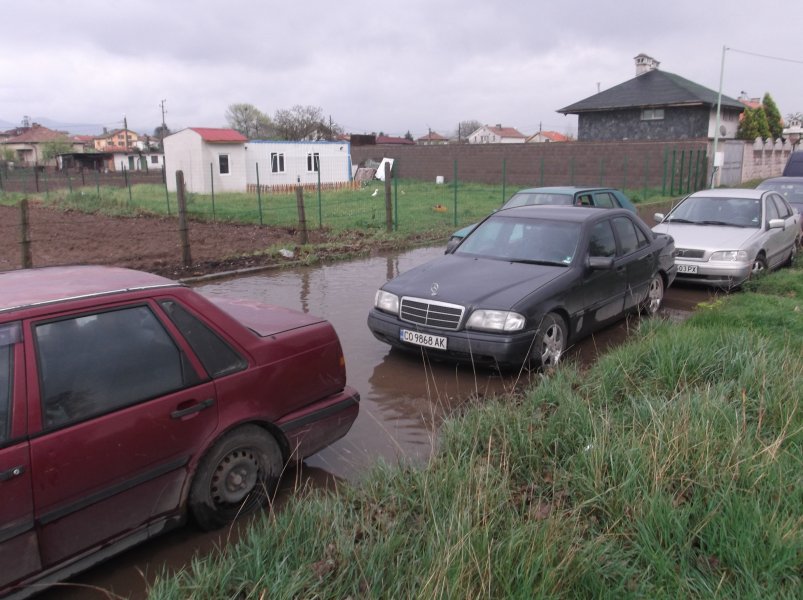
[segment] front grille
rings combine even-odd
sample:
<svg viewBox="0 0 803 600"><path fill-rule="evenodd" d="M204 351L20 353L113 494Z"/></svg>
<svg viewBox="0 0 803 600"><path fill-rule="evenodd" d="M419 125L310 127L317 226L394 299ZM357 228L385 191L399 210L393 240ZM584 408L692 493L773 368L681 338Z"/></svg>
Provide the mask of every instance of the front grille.
<svg viewBox="0 0 803 600"><path fill-rule="evenodd" d="M705 251L703 250L694 249L678 248L676 251L676 257L685 258L691 258L700 259L704 257Z"/></svg>
<svg viewBox="0 0 803 600"><path fill-rule="evenodd" d="M402 297L400 308L400 317L402 321L444 329L458 330L464 311L463 306L416 298Z"/></svg>

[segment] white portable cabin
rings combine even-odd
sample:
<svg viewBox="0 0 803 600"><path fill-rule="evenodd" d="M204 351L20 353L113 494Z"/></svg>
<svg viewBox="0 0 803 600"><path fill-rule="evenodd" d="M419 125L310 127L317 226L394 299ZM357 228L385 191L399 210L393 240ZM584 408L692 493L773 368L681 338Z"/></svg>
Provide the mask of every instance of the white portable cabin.
<svg viewBox="0 0 803 600"><path fill-rule="evenodd" d="M316 185L319 180L322 185L342 184L352 181L350 145L348 141L279 141L253 140L248 142L246 154L247 181L249 185L257 186L257 164L259 184L263 189L287 186L304 185Z"/></svg>
<svg viewBox="0 0 803 600"><path fill-rule="evenodd" d="M246 171L246 148L247 138L233 129L215 128L188 128L163 138L167 189L174 192L176 188L176 171L183 171L186 191L194 193L207 194L214 192L244 192L247 186Z"/></svg>

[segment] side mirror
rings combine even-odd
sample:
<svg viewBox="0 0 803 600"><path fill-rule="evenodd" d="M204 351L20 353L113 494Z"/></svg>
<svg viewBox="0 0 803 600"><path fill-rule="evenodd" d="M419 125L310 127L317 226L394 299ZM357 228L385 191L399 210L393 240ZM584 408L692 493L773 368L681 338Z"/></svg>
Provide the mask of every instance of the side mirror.
<svg viewBox="0 0 803 600"><path fill-rule="evenodd" d="M666 214L662 213L654 213L653 217L656 222L657 223L661 223L664 219Z"/></svg>
<svg viewBox="0 0 803 600"><path fill-rule="evenodd" d="M785 221L786 220L778 218L780 219L773 219L769 220L768 224L768 228L770 229L781 228L781 229L785 227Z"/></svg>
<svg viewBox="0 0 803 600"><path fill-rule="evenodd" d="M609 270L613 269L614 259L610 257L590 256L588 259L588 267L593 270Z"/></svg>

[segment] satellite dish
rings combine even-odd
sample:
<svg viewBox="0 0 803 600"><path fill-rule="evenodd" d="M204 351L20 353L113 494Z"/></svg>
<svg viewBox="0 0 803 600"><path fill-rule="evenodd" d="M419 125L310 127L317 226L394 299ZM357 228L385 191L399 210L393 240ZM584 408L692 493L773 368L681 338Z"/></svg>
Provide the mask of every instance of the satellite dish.
<svg viewBox="0 0 803 600"><path fill-rule="evenodd" d="M726 126L722 125L720 127L720 134L721 136L725 136L727 132Z"/></svg>

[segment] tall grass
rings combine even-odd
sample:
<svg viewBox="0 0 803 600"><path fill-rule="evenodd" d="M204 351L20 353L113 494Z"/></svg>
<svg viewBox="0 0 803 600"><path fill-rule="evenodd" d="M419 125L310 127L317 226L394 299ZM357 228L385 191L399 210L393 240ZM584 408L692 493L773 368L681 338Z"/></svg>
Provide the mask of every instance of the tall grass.
<svg viewBox="0 0 803 600"><path fill-rule="evenodd" d="M752 292L736 294L701 309L684 325L655 321L642 323L633 341L607 354L587 372L565 365L522 397L501 397L452 416L441 429L441 452L424 468L379 465L359 487L343 487L335 495L304 491L282 511L267 514L242 543L195 562L177 576L160 578L149 592L152 599L221 598L681 598L799 598L803 579L803 410L803 327L800 298L780 289L778 280L801 281L803 271L799 269L763 277Z"/></svg>

